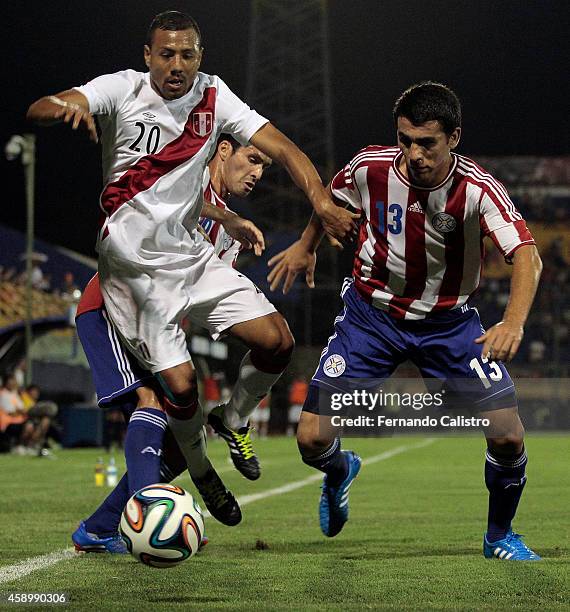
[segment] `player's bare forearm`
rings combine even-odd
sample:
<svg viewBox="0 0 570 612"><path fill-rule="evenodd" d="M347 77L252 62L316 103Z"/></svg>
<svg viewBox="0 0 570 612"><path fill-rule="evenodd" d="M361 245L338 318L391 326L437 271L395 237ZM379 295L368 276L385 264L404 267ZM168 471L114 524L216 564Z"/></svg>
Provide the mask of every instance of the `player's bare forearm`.
<svg viewBox="0 0 570 612"><path fill-rule="evenodd" d="M509 300L503 317L503 321L508 321L521 326L525 324L536 293L542 269L542 262L537 249L535 245L526 245L521 247L514 253L513 260L513 269Z"/></svg>
<svg viewBox="0 0 570 612"><path fill-rule="evenodd" d="M524 327L535 296L542 269L542 264L538 251L534 245L527 245L520 247L513 255L513 270L509 300L502 321L492 327L475 341L479 344L483 344L482 355L491 357L496 360L509 361L513 358L518 350L524 334Z"/></svg>
<svg viewBox="0 0 570 612"><path fill-rule="evenodd" d="M333 237L339 240L351 240L356 232L356 225L355 220L358 216L335 206L329 194L325 189L319 176L314 166L307 156L289 139L271 124L265 124L251 139L251 143L286 168L294 183L305 193L314 210L321 220L325 231Z"/></svg>
<svg viewBox="0 0 570 612"><path fill-rule="evenodd" d="M303 232L299 241L301 244L305 245L307 249L310 253L315 253L323 237L326 233L323 227L321 220L315 212L313 212L306 227ZM331 200L336 206L345 208L347 206L345 202L340 201L339 199L335 198L332 191L330 182L326 187L326 191ZM328 235L329 242L333 247L343 249L342 244L340 242Z"/></svg>
<svg viewBox="0 0 570 612"><path fill-rule="evenodd" d="M214 220L222 224L229 235L240 242L246 249L253 249L257 256L261 255L265 247L263 234L254 223L241 217L233 212L214 205L204 200L203 201L201 216Z"/></svg>
<svg viewBox="0 0 570 612"><path fill-rule="evenodd" d="M97 142L98 140L97 132L93 116L89 113L89 105L85 96L78 91L72 89L60 93L56 95L46 96L39 99L30 106L27 112L27 119L36 123L39 125L48 126L61 122L70 123L74 131L82 124L88 131L92 141Z"/></svg>
<svg viewBox="0 0 570 612"><path fill-rule="evenodd" d="M329 204L327 195L321 180L314 166L307 156L286 136L271 124L267 122L251 139L251 143L283 166L289 173L293 181L307 196L317 213Z"/></svg>
<svg viewBox="0 0 570 612"><path fill-rule="evenodd" d="M201 217L205 217L221 223L226 219L228 214L233 214L220 207L218 207L207 201L203 199L203 203L202 208L200 215Z"/></svg>
<svg viewBox="0 0 570 612"><path fill-rule="evenodd" d="M315 212L313 212L307 225L303 231L299 240L299 241L306 249L310 253L315 253L325 233L324 229L318 216Z"/></svg>

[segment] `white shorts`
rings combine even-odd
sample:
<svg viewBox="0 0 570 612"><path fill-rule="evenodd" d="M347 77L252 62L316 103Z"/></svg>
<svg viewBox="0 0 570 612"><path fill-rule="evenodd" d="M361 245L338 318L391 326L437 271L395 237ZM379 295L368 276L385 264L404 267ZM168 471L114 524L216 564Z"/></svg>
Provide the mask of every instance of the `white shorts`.
<svg viewBox="0 0 570 612"><path fill-rule="evenodd" d="M213 246L199 237L195 245L196 258L181 269L157 269L139 266L134 263L106 256L99 257L100 283L107 311L126 346L137 358L143 367L155 373L191 360L184 331L181 326L182 319L187 317L194 323L207 329L214 340L233 325L258 318L277 311L258 288L245 276L221 261L216 255Z"/></svg>

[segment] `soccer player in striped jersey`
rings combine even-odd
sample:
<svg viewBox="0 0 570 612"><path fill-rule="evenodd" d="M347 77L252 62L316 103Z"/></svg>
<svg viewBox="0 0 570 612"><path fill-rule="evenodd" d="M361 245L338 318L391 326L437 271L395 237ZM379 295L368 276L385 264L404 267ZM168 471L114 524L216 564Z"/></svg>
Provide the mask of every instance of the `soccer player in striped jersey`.
<svg viewBox="0 0 570 612"><path fill-rule="evenodd" d="M350 379L385 379L406 359L413 361L424 377L444 381L448 388L461 392L467 382L477 386L473 395L460 397L491 423L484 431L487 441L485 480L489 493L488 525L484 540L484 556L510 560L539 560L510 527L526 481L525 468L527 461L514 386L503 363L512 359L518 350L543 266L532 236L502 184L473 161L454 152L461 137L461 108L457 96L446 86L429 81L410 87L397 99L394 109L398 146L370 146L361 150L333 179L328 189L339 205L360 210L362 218L352 277L343 286L344 310L336 320L334 330L312 380L299 423L297 438L303 462L325 473L320 504L320 525L326 536L339 534L348 517L348 489L360 468L360 458L351 451L341 451L339 438L330 426L330 416L319 415L319 400ZM467 302L479 284L483 249L482 238L488 235L513 269L510 298L501 320L484 332L477 311ZM273 290L282 281L287 292L298 272L305 271L309 286L314 284L315 252L323 231L314 216L299 241L269 261L274 267L268 276Z"/></svg>
<svg viewBox="0 0 570 612"><path fill-rule="evenodd" d="M117 533L121 512L130 496L136 491L154 482L171 481L185 470L186 463L166 423L160 389L153 382L152 373L140 367L133 355L123 348L121 341L108 317L96 273L85 289L78 306L76 321L77 331L89 362L96 388L98 403L101 407L120 406L128 424L125 445L127 471L116 487L93 514L79 525L72 537L77 550L85 552L125 552L125 547ZM230 213L227 203L231 195L247 198L272 161L252 145L243 146L229 136L223 134L218 141L216 152L203 175L204 203L202 215L210 214L214 206ZM202 216L199 220L205 234L212 241L217 256L232 267L243 245L226 231L222 222ZM221 514L208 498L206 493L205 501L212 515L226 521L225 503ZM244 433L238 428L237 435L249 439L249 429ZM238 414L230 414L230 422L241 419Z"/></svg>

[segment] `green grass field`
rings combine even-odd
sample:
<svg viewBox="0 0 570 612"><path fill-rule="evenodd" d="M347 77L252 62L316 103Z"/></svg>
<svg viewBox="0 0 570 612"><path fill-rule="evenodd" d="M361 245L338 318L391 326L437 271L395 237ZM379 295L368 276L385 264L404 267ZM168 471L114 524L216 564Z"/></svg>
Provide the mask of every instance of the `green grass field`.
<svg viewBox="0 0 570 612"><path fill-rule="evenodd" d="M541 563L517 563L483 559L480 545L485 525L487 497L482 476L484 443L479 438L439 438L430 443L415 437L346 440L345 447L357 450L365 460L385 452L384 458L364 466L351 492L351 519L339 536L330 540L321 535L317 522L318 483L307 484L285 493L254 499L248 496L308 478L314 472L300 462L293 439L273 438L256 442L263 469L262 479L251 484L228 466L225 443L212 441L209 452L228 485L246 502L243 507L244 520L237 528L227 528L210 519L206 522L210 543L201 554L175 568L160 570L138 564L131 556L76 555L12 581L6 581L7 569L34 557L66 549L79 519L88 516L108 491L94 486L93 472L98 450L59 451L55 460L1 455L0 470L3 493L0 515L1 533L0 592L66 592L70 598L69 610L169 610L173 609L280 610L440 609L457 610L570 610L570 492L568 476L569 437L530 434L526 442L529 454L528 483L514 527L526 535L526 542L545 558ZM192 491L187 475L177 482Z"/></svg>

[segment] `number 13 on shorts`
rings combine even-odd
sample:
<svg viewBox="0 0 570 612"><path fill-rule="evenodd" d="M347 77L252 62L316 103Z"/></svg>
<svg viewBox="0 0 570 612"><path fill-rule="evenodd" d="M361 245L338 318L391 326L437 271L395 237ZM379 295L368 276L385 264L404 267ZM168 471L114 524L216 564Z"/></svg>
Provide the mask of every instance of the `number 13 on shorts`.
<svg viewBox="0 0 570 612"><path fill-rule="evenodd" d="M482 356L481 358L474 357L469 363L470 368L478 375L485 389L489 389L492 384L489 379L496 382L502 380L503 374L498 364L494 361L489 362L488 358ZM487 365L487 369L490 371L488 377L482 365Z"/></svg>

